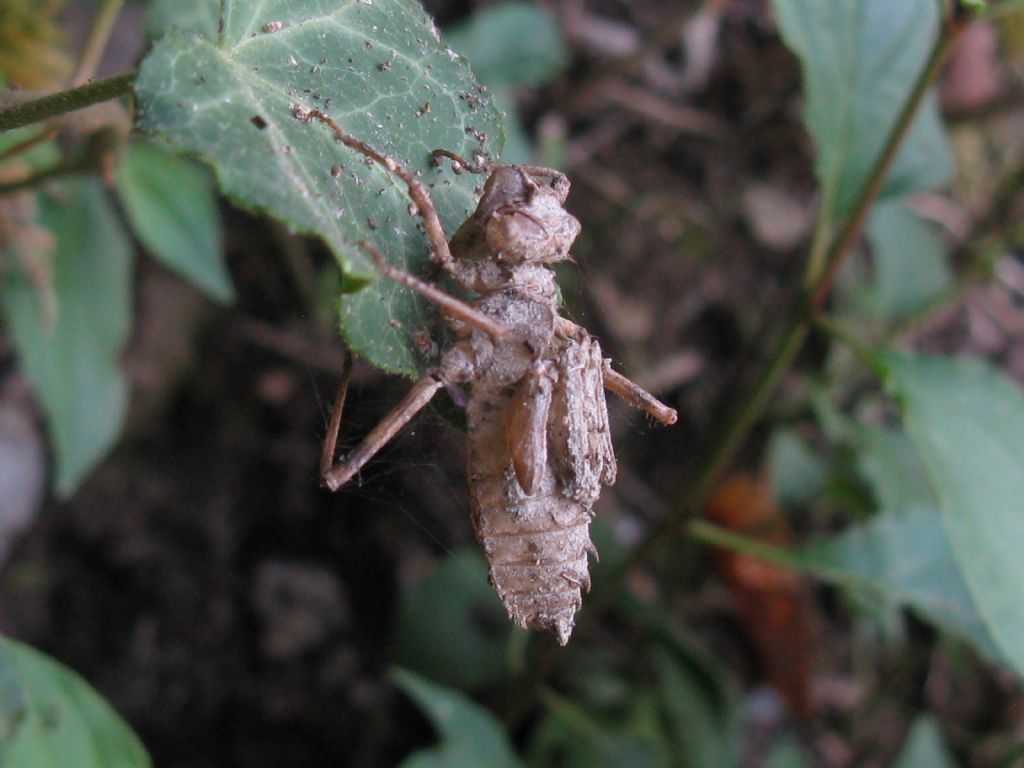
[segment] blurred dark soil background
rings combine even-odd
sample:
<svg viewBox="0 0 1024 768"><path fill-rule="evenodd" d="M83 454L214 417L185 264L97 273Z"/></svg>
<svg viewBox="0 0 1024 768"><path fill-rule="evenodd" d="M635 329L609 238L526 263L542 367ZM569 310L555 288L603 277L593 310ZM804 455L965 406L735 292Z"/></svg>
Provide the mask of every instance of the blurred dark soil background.
<svg viewBox="0 0 1024 768"><path fill-rule="evenodd" d="M69 503L47 498L27 534L12 545L0 578L1 629L55 656L90 680L136 728L159 766L387 766L432 738L429 726L388 681L399 598L445 554L471 542L462 435L435 412L426 412L368 467L358 483L332 496L317 487L320 443L344 352L327 316L316 311L317 273L331 265L318 243L293 240L274 224L224 208L228 258L239 301L220 309L146 259L138 269L136 330L125 362L133 378L133 402L126 437ZM709 434L737 386L754 374L796 295L816 202L808 139L800 123L800 68L779 40L765 2L744 0L692 4L599 2L557 4L572 56L570 69L547 87L518 94L521 118L542 153L554 146L574 185L567 207L583 222L575 269L565 270L563 285L569 314L599 336L619 367L680 411L678 426L660 430L616 402L613 417L621 480L597 506L624 543L671 507ZM912 705L923 696L971 730L1002 727L1021 706L1008 686L982 672L923 681L913 667L853 678L842 621L826 599L818 609L821 706L801 733L823 765L853 766L859 738L897 744L902 735L889 716L896 701ZM1001 360L1024 381L1024 316L1011 289L991 287L932 319L914 337L927 348L980 350ZM709 557L690 545L689 583L663 587L639 574L632 590L667 593L742 679L758 676ZM45 474L39 425L7 345L0 347L4 418L27 477ZM342 434L350 446L399 399L409 383L358 364ZM111 49L110 73L130 68L139 52L141 11L129 5ZM999 63L973 52L981 69L947 108L969 114ZM849 729L861 686L888 687L892 697ZM470 17L475 3L427 2L442 28ZM804 364L820 365L825 343L811 343ZM764 436L757 432L743 459L757 458ZM1004 267L1024 292L1019 261ZM71 26L86 24L88 10L74 9Z"/></svg>

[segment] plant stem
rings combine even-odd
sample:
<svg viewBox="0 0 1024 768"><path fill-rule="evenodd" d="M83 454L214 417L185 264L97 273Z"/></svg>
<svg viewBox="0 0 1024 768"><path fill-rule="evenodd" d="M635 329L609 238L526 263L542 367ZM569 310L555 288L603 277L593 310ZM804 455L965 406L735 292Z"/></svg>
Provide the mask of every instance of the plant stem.
<svg viewBox="0 0 1024 768"><path fill-rule="evenodd" d="M95 16L89 34L82 51L78 65L71 81L72 86L78 86L83 84L93 76L105 49L117 17L125 0L104 0Z"/></svg>
<svg viewBox="0 0 1024 768"><path fill-rule="evenodd" d="M943 25L926 62L911 91L859 196L855 207L817 267L820 276L807 275L807 298L790 319L763 375L759 377L748 396L739 401L707 453L694 480L675 509L651 529L620 566L601 583L601 588L591 595L587 608L580 616L581 624L591 622L604 613L632 570L651 556L685 526L687 517L699 514L747 435L762 417L772 395L802 348L809 332L817 309L828 296L842 263L854 244L868 212L877 196L914 116L939 71L940 64L963 26L947 20ZM547 677L557 664L561 650L552 641L536 646L535 660L514 691L507 719L514 723L525 713L525 697L532 696L538 683ZM809 260L808 269L817 266Z"/></svg>
<svg viewBox="0 0 1024 768"><path fill-rule="evenodd" d="M41 121L105 101L131 94L136 72L127 73L42 97L0 110L0 133Z"/></svg>
<svg viewBox="0 0 1024 768"><path fill-rule="evenodd" d="M820 313L814 316L814 325L827 333L835 339L846 346L869 368L881 379L885 376L885 370L874 350L848 327L834 318L824 313Z"/></svg>
<svg viewBox="0 0 1024 768"><path fill-rule="evenodd" d="M728 420L720 438L714 442L690 490L669 520L651 531L647 537L660 540L672 532L686 515L699 513L722 474L731 462L742 441L762 416L772 393L802 347L815 314L830 292L842 264L852 250L868 212L881 189L899 148L952 43L963 27L947 20L942 26L922 70L913 86L859 195L855 206L826 253L820 276L808 282L809 303L797 313L790 323L764 374ZM644 541L638 549L655 549ZM811 261L808 266L809 273L815 266Z"/></svg>
<svg viewBox="0 0 1024 768"><path fill-rule="evenodd" d="M931 50L925 65L913 87L888 137L883 150L876 159L869 176L853 210L836 237L825 258L824 268L821 275L811 282L811 307L816 309L823 305L830 291L841 266L851 251L866 218L886 179L888 172L921 104L939 72L941 65L953 42L963 26L948 20L943 26Z"/></svg>

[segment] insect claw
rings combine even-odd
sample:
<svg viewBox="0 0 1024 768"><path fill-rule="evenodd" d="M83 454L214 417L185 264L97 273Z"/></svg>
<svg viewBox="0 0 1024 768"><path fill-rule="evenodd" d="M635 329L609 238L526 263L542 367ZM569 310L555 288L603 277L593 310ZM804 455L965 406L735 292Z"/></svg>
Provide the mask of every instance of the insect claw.
<svg viewBox="0 0 1024 768"><path fill-rule="evenodd" d="M595 565L600 562L599 552L593 542L588 540L585 546L585 550L588 554L594 558Z"/></svg>

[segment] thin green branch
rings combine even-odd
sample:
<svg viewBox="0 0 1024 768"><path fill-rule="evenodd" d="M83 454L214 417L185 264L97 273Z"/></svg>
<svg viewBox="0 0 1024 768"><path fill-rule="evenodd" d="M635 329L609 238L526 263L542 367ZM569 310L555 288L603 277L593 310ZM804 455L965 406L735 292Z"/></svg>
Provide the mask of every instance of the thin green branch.
<svg viewBox="0 0 1024 768"><path fill-rule="evenodd" d="M92 77L96 70L105 49L117 17L125 0L104 0L95 16L87 39L83 47L77 68L70 83L75 86L82 85Z"/></svg>
<svg viewBox="0 0 1024 768"><path fill-rule="evenodd" d="M993 20L1024 12L1024 0L1004 0L1004 2L991 2L983 10L978 13L979 17L986 19Z"/></svg>
<svg viewBox="0 0 1024 768"><path fill-rule="evenodd" d="M836 319L824 313L820 313L814 316L814 325L848 348L869 368L880 378L885 377L885 369L875 351L851 329Z"/></svg>
<svg viewBox="0 0 1024 768"><path fill-rule="evenodd" d="M134 71L22 103L0 110L0 133L45 120L112 99L131 94L136 74Z"/></svg>

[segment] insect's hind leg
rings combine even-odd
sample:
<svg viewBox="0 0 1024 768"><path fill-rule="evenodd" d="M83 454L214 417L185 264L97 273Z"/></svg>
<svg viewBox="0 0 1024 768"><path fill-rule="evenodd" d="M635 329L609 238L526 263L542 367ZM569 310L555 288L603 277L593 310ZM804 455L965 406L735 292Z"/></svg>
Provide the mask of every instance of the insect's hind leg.
<svg viewBox="0 0 1024 768"><path fill-rule="evenodd" d="M353 360L352 353L346 349L341 377L335 397L330 416L323 446L320 465L320 473L322 480L326 485L325 477L333 465L340 429L341 419L351 375Z"/></svg>
<svg viewBox="0 0 1024 768"><path fill-rule="evenodd" d="M334 464L334 456L340 426L341 414L351 368L351 357L348 355L337 399L332 412L321 460L321 485L331 491L336 491L347 482L422 409L427 405L439 389L446 385L446 380L441 374L433 372L418 380L398 405L388 413L354 450L343 459Z"/></svg>

